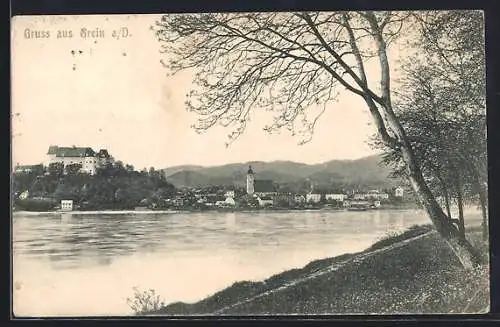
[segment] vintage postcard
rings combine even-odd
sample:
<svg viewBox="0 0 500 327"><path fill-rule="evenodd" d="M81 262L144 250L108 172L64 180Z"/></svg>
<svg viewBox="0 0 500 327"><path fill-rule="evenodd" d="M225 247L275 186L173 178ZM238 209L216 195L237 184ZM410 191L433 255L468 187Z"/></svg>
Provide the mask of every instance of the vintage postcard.
<svg viewBox="0 0 500 327"><path fill-rule="evenodd" d="M186 316L426 314L487 313L490 309L487 147L485 89L484 19L482 11L404 11L388 12L346 11L342 12L276 12L56 16L15 16L12 21L12 311L14 317L133 316L137 315Z"/></svg>

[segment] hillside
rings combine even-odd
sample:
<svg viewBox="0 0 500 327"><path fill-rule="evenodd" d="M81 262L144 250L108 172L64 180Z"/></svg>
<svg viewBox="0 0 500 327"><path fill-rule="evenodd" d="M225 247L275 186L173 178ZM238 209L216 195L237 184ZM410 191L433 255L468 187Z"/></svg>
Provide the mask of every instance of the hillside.
<svg viewBox="0 0 500 327"><path fill-rule="evenodd" d="M188 187L208 185L230 185L245 186L246 174L249 164L253 169L257 179L269 179L282 184L299 185L308 180L313 181L315 185L328 186L373 187L381 188L395 186L395 181L388 178L390 170L386 167L380 165L380 156L376 155L354 160L334 160L319 164L309 164L286 161L235 163L217 166L205 167L193 165L177 166L163 169L168 181L177 187Z"/></svg>
<svg viewBox="0 0 500 327"><path fill-rule="evenodd" d="M98 169L94 175L79 172L80 166L69 165L65 168L62 163L55 163L46 168L42 166L37 170L26 172L16 172L13 176L13 185L12 192L16 209L31 211L49 211L54 209L59 205L61 200L72 200L82 210L103 210L107 209L116 210L132 209L140 205L144 206L153 203L160 207L161 200L172 196L175 192L174 186L166 181L164 174L160 171L151 170L147 172L130 171L121 164L112 164Z"/></svg>
<svg viewBox="0 0 500 327"><path fill-rule="evenodd" d="M487 264L472 272L464 270L452 250L430 225L425 226L414 226L400 234L386 237L362 252L345 254L337 257L316 260L303 267L282 272L262 281L240 281L200 301L193 303L173 302L161 308L137 313L141 315L153 315L182 316L197 315L218 316L223 315L314 314L390 314L483 313L489 311L489 270ZM481 237L478 226L469 231L469 239L483 255L487 255L487 245L481 241Z"/></svg>

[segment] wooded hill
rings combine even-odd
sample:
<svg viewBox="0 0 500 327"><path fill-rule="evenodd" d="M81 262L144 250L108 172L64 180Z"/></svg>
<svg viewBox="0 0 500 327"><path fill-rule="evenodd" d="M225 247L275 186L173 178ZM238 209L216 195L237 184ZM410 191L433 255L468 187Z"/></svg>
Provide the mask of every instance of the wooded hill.
<svg viewBox="0 0 500 327"><path fill-rule="evenodd" d="M398 180L391 180L388 176L391 170L380 164L381 156L375 155L355 160L333 160L319 164L308 164L289 161L280 161L264 162L258 161L238 163L207 167L191 165L171 167L164 169L167 180L177 187L189 187L211 185L235 185L240 187L245 185L248 166L251 165L257 179L268 179L280 184L290 185L295 188L309 187L311 180L316 186L337 188L341 187L362 189L369 188L390 188L398 185Z"/></svg>

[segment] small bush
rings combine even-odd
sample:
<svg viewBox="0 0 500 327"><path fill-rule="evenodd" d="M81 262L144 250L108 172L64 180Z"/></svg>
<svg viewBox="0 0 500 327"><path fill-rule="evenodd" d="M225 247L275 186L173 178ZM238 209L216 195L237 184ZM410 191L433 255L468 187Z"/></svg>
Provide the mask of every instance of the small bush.
<svg viewBox="0 0 500 327"><path fill-rule="evenodd" d="M138 315L153 311L156 311L165 306L164 302L156 292L154 289L145 290L143 291L139 291L138 288L134 287L134 294L132 298L127 298L127 303L132 310L133 310L136 315Z"/></svg>

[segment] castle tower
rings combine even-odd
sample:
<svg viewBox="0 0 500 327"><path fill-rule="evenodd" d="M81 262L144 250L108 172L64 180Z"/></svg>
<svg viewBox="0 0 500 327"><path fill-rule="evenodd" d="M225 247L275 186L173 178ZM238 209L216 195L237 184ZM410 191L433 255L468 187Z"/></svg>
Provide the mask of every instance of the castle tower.
<svg viewBox="0 0 500 327"><path fill-rule="evenodd" d="M254 192L254 175L251 167L250 165L247 174L247 193L248 195L252 195Z"/></svg>

